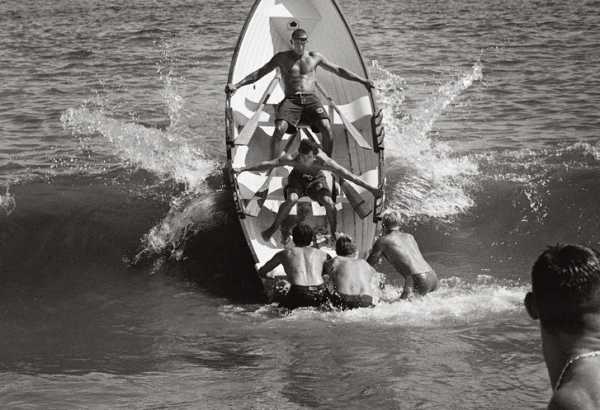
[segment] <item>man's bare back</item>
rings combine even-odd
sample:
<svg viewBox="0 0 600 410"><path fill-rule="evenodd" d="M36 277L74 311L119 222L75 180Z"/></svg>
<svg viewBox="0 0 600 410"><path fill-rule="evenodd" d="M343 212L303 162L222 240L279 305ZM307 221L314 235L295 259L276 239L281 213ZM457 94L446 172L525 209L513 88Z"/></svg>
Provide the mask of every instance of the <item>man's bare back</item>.
<svg viewBox="0 0 600 410"><path fill-rule="evenodd" d="M303 286L316 286L323 283L323 279L322 274L323 270L323 266L328 257L326 253L318 249L310 247L294 247L281 251L281 262L288 278L291 284Z"/></svg>
<svg viewBox="0 0 600 410"><path fill-rule="evenodd" d="M395 268L400 273L404 275L413 275L427 272L432 270L431 266L425 261L419 249L416 241L411 234L398 231L394 231L379 238L375 245L374 249L378 249Z"/></svg>
<svg viewBox="0 0 600 410"><path fill-rule="evenodd" d="M313 232L310 226L300 222L292 231L292 235L295 246L278 252L258 270L259 276L263 277L279 265L283 265L287 277L292 285L282 305L291 309L298 307L309 306L317 307L327 303L329 296L322 277L324 263L330 258L325 252L311 247Z"/></svg>
<svg viewBox="0 0 600 410"><path fill-rule="evenodd" d="M373 282L375 271L365 260L352 257L338 256L326 264L326 272L329 273L334 283L335 289L340 293L347 295L366 295L373 296Z"/></svg>
<svg viewBox="0 0 600 410"><path fill-rule="evenodd" d="M404 289L401 298L407 298L413 290L419 294L423 295L436 289L438 285L438 280L437 276L431 267L425 260L420 251L416 241L412 235L399 230L400 216L394 212L386 214L383 218L383 234L375 243L367 260L371 265L375 265L383 255L405 279Z"/></svg>

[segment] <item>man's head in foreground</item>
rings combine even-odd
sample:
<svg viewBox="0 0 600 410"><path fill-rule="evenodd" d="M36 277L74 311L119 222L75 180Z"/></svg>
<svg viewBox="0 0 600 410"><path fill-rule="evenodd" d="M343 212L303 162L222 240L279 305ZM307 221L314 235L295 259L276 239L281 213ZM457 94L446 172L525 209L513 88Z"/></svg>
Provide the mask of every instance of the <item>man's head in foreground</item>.
<svg viewBox="0 0 600 410"><path fill-rule="evenodd" d="M550 247L539 256L532 269L532 291L527 294L525 303L530 316L535 319L540 319L542 327L549 332L556 332L577 333L581 331L590 315L600 315L600 256L597 251L578 245L559 245Z"/></svg>

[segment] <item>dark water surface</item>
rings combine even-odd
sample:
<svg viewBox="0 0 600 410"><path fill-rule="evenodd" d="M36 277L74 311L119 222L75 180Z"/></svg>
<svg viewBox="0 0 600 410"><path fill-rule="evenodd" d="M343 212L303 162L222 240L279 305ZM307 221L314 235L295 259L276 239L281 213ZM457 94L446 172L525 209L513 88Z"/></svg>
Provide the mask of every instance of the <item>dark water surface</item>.
<svg viewBox="0 0 600 410"><path fill-rule="evenodd" d="M224 160L223 127L223 88L235 42L251 3L234 1L7 1L0 3L0 203L0 407L5 408L407 408L506 409L543 407L550 394L536 324L528 319L522 305L532 261L546 245L565 240L598 246L600 239L598 195L600 176L600 38L598 5L592 2L390 1L340 1L376 83L379 102L385 110L388 208L400 209L412 218L405 228L415 234L424 253L443 280L440 291L413 303L398 301L399 287L388 289L378 307L342 313L302 310L289 314L263 303L227 191L223 191L219 170ZM399 284L397 276L385 268L391 281Z"/></svg>

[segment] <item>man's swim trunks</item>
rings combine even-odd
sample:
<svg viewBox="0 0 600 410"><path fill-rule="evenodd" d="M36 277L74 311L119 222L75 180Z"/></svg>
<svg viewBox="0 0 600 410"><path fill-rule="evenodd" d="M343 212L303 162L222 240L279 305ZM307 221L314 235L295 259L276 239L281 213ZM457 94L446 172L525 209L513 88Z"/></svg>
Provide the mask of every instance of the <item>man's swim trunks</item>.
<svg viewBox="0 0 600 410"><path fill-rule="evenodd" d="M415 274L412 275L414 292L420 295L424 295L428 293L437 289L438 285L438 280L436 275L434 271L423 272L425 273Z"/></svg>
<svg viewBox="0 0 600 410"><path fill-rule="evenodd" d="M284 120L290 125L295 127L300 123L304 123L310 125L313 127L317 121L329 118L327 112L316 95L312 93L298 93L287 97L279 104L275 120Z"/></svg>
<svg viewBox="0 0 600 410"><path fill-rule="evenodd" d="M313 170L305 172L301 172L294 168L289 175L288 178L287 184L284 190L284 198L287 200L290 193L296 193L299 197L308 196L313 200L317 201L323 196L332 196L331 192L327 186L325 174L320 170Z"/></svg>
<svg viewBox="0 0 600 410"><path fill-rule="evenodd" d="M331 297L333 305L344 310L348 309L352 309L364 307L374 307L373 298L369 295L349 295L340 293L336 293Z"/></svg>
<svg viewBox="0 0 600 410"><path fill-rule="evenodd" d="M329 298L329 293L325 285L321 284L316 286L306 286L292 285L281 305L287 308L292 309L299 307L317 307L328 304Z"/></svg>

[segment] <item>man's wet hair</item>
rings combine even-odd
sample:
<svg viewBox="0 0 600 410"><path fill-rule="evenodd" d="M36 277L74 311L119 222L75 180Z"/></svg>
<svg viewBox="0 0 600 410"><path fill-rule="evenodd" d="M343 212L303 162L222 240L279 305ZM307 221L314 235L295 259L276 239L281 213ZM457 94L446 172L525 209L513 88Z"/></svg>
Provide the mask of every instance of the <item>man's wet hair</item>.
<svg viewBox="0 0 600 410"><path fill-rule="evenodd" d="M584 316L589 313L600 313L600 254L596 250L579 245L569 244L558 244L548 248L538 258L532 267L532 288L541 322L543 327L550 331L558 330L570 333L576 333L581 330L583 324Z"/></svg>
<svg viewBox="0 0 600 410"><path fill-rule="evenodd" d="M308 38L308 34L307 33L304 29L300 28L298 28L292 32L291 38L293 39L300 38Z"/></svg>
<svg viewBox="0 0 600 410"><path fill-rule="evenodd" d="M313 232L312 228L308 225L303 223L299 223L293 228L292 233L293 240L296 245L300 247L308 246L312 243L313 237Z"/></svg>
<svg viewBox="0 0 600 410"><path fill-rule="evenodd" d="M336 244L336 251L337 255L342 256L348 256L352 255L356 253L356 248L352 241L352 238L346 235L342 235L337 239Z"/></svg>
<svg viewBox="0 0 600 410"><path fill-rule="evenodd" d="M399 227L401 224L402 218L400 214L398 212L394 211L388 211L383 214L382 219L382 225L385 227L390 228Z"/></svg>
<svg viewBox="0 0 600 410"><path fill-rule="evenodd" d="M308 139L304 139L300 142L298 150L300 154L308 154L311 152L316 155L318 152L320 148L316 143Z"/></svg>

